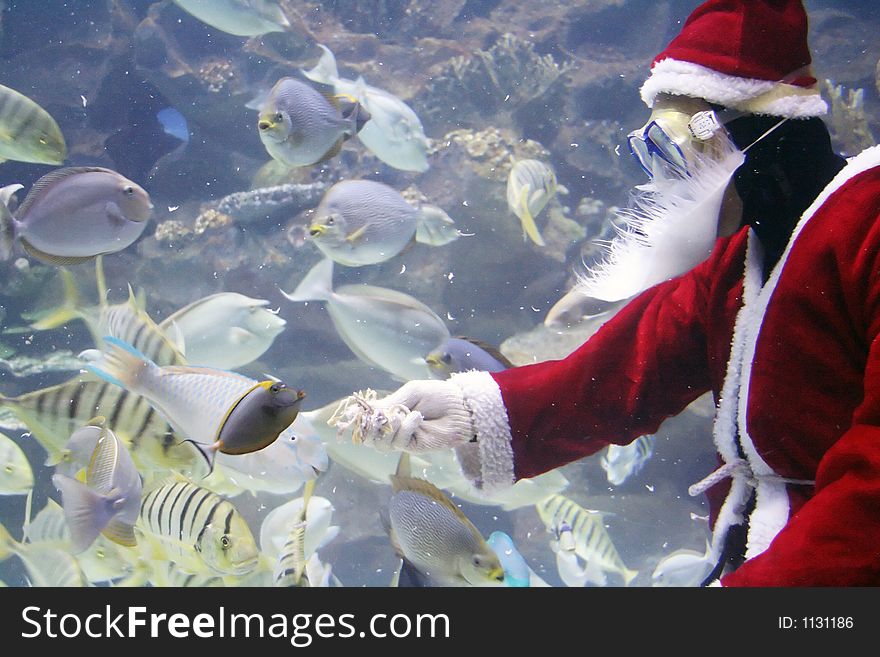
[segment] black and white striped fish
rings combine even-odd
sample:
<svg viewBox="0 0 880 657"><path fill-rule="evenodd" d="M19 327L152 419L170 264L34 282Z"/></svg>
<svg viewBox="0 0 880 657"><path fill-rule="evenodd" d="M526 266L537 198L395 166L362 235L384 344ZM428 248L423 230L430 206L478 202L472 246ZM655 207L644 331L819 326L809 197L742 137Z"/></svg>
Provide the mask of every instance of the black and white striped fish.
<svg viewBox="0 0 880 657"><path fill-rule="evenodd" d="M244 518L228 500L181 477L173 477L148 492L143 496L138 526L146 537L152 540L161 556L176 563L181 571L195 574L244 575L255 569L258 563L259 553L255 540Z"/></svg>
<svg viewBox="0 0 880 657"><path fill-rule="evenodd" d="M640 437L636 440L626 445L609 445L600 461L602 467L606 473L609 483L616 486L622 484L630 477L638 473L653 454L656 439L654 435L648 434Z"/></svg>
<svg viewBox="0 0 880 657"><path fill-rule="evenodd" d="M575 543L575 553L588 564L594 564L603 570L618 573L627 585L637 576L638 571L627 568L621 558L604 525L603 514L587 510L563 495L553 494L535 506L538 514L548 530L556 534L564 523L570 526Z"/></svg>

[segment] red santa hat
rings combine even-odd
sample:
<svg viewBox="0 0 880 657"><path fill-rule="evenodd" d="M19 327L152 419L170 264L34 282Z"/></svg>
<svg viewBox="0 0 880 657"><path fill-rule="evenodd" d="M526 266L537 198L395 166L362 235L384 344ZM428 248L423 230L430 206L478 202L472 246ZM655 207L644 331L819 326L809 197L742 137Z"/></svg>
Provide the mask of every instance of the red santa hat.
<svg viewBox="0 0 880 657"><path fill-rule="evenodd" d="M811 71L811 57L807 41L808 19L801 0L709 0L699 6L686 21L681 32L654 60L650 76L641 88L642 99L651 108L657 95L661 93L694 97L749 113L801 118L823 115L828 109L818 90L817 82Z"/></svg>

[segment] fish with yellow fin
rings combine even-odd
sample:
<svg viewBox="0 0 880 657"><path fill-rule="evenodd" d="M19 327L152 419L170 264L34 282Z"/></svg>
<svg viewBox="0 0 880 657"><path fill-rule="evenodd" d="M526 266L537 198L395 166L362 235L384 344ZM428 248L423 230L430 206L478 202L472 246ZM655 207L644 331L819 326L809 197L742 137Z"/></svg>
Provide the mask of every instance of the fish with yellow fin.
<svg viewBox="0 0 880 657"><path fill-rule="evenodd" d="M386 512L381 516L395 551L402 561L398 581L415 586L498 586L504 583L504 570L497 555L470 520L443 492L427 481L411 477L408 456L405 452L401 456L396 475L391 475L392 495Z"/></svg>
<svg viewBox="0 0 880 657"><path fill-rule="evenodd" d="M57 123L49 113L33 100L13 89L0 84L0 162L7 160L54 165L61 165L67 157L67 151L65 140Z"/></svg>
<svg viewBox="0 0 880 657"><path fill-rule="evenodd" d="M358 133L370 118L368 113L356 102L341 96L325 95L309 85L294 78L284 77L275 84L261 108L257 124L260 138L268 153L275 159L289 167L311 165L330 159L338 153L345 141Z"/></svg>
<svg viewBox="0 0 880 657"><path fill-rule="evenodd" d="M546 245L535 222L535 217L539 214L558 191L568 191L558 185L554 170L548 165L538 160L526 159L514 162L509 174L507 184L507 200L509 209L520 219L524 234L540 247Z"/></svg>

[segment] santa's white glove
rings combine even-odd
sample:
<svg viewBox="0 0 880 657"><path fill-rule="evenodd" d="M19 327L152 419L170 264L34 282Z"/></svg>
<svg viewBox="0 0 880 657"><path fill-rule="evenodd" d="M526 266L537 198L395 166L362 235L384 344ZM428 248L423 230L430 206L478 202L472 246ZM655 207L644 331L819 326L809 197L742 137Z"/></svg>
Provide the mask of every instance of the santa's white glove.
<svg viewBox="0 0 880 657"><path fill-rule="evenodd" d="M353 427L353 439L383 451L405 451L414 453L451 448L471 441L475 436L473 421L460 386L447 380L414 380L405 384L395 392L381 399L366 399L361 395L358 411L347 414ZM337 421L337 426L344 423Z"/></svg>

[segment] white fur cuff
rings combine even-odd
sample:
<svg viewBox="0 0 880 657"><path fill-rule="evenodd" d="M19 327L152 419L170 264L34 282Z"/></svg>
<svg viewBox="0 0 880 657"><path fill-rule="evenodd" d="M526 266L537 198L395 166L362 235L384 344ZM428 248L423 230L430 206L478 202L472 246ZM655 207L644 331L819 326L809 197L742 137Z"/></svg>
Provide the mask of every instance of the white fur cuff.
<svg viewBox="0 0 880 657"><path fill-rule="evenodd" d="M507 487L514 483L514 460L508 416L499 388L488 372L472 371L453 375L449 380L458 385L462 391L466 405L471 413L477 437L480 476L478 481L473 478L476 468L472 466L473 450L464 450L460 457L467 455L462 464L463 470L476 486L487 492Z"/></svg>

